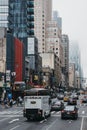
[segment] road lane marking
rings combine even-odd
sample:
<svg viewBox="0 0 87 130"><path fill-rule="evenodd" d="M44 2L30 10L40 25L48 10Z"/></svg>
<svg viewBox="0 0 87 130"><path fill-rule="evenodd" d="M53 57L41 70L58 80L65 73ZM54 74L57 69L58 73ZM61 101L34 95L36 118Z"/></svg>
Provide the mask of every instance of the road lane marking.
<svg viewBox="0 0 87 130"><path fill-rule="evenodd" d="M19 120L19 118L15 119L14 119L9 122L10 123L12 123Z"/></svg>
<svg viewBox="0 0 87 130"><path fill-rule="evenodd" d="M82 111L82 114L85 114L85 111Z"/></svg>
<svg viewBox="0 0 87 130"><path fill-rule="evenodd" d="M9 117L6 118L2 119L0 121L1 122L5 120L9 119Z"/></svg>
<svg viewBox="0 0 87 130"><path fill-rule="evenodd" d="M20 114L18 113L22 114L23 113L22 109L21 111L16 110L14 111L4 111L0 112L0 115L7 114L5 115L14 114Z"/></svg>
<svg viewBox="0 0 87 130"><path fill-rule="evenodd" d="M46 122L47 120L48 119L43 119L45 120L40 121L40 123Z"/></svg>
<svg viewBox="0 0 87 130"><path fill-rule="evenodd" d="M51 114L54 114L55 112L56 111L52 111Z"/></svg>
<svg viewBox="0 0 87 130"><path fill-rule="evenodd" d="M23 115L0 115L0 117L23 117Z"/></svg>
<svg viewBox="0 0 87 130"><path fill-rule="evenodd" d="M59 111L55 114L59 114L61 112Z"/></svg>
<svg viewBox="0 0 87 130"><path fill-rule="evenodd" d="M84 117L82 117L81 128L80 130L84 129L83 128L83 125Z"/></svg>
<svg viewBox="0 0 87 130"><path fill-rule="evenodd" d="M55 124L58 119L57 119L47 128L45 129L48 130Z"/></svg>
<svg viewBox="0 0 87 130"><path fill-rule="evenodd" d="M70 120L69 123L72 123L72 120Z"/></svg>
<svg viewBox="0 0 87 130"><path fill-rule="evenodd" d="M21 126L19 125L17 125L17 126L10 129L11 130L13 130Z"/></svg>

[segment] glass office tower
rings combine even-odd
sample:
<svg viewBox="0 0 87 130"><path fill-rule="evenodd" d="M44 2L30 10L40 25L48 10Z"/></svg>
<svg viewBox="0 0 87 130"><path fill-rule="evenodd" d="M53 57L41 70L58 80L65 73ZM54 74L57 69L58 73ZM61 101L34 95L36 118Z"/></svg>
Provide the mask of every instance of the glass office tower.
<svg viewBox="0 0 87 130"><path fill-rule="evenodd" d="M8 27L11 32L14 36L15 37L19 38L23 38L27 36L27 26L26 15L27 17L26 10L26 0L9 0L9 12L8 23Z"/></svg>
<svg viewBox="0 0 87 130"><path fill-rule="evenodd" d="M8 18L9 22L8 26L10 31L12 32L15 37L20 38L24 38L31 35L34 35L34 0L9 0L9 16Z"/></svg>
<svg viewBox="0 0 87 130"><path fill-rule="evenodd" d="M9 10L8 23L8 27L10 31L13 35L13 36L18 38L24 43L25 49L25 54L27 51L27 37L34 36L34 0L9 0Z"/></svg>

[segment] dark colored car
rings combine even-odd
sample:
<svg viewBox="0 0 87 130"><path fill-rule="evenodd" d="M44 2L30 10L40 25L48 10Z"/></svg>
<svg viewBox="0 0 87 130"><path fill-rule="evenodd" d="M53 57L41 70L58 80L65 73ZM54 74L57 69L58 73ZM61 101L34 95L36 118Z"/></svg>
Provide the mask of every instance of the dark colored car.
<svg viewBox="0 0 87 130"><path fill-rule="evenodd" d="M68 101L68 105L77 105L77 100L74 98L70 98Z"/></svg>
<svg viewBox="0 0 87 130"><path fill-rule="evenodd" d="M66 119L64 118L68 119L66 118L77 119L78 117L78 108L75 106L67 105L69 106L65 106L65 107L61 112L61 119Z"/></svg>
<svg viewBox="0 0 87 130"><path fill-rule="evenodd" d="M87 103L87 96L84 96L82 99L82 103Z"/></svg>
<svg viewBox="0 0 87 130"><path fill-rule="evenodd" d="M79 97L77 94L72 94L71 97L72 98L77 99L78 101Z"/></svg>
<svg viewBox="0 0 87 130"><path fill-rule="evenodd" d="M64 109L64 103L60 102L62 101L58 101L54 103L53 103L51 107L51 111L59 111L63 109Z"/></svg>
<svg viewBox="0 0 87 130"><path fill-rule="evenodd" d="M59 100L63 100L64 96L64 94L63 93L59 93L57 96L57 97Z"/></svg>

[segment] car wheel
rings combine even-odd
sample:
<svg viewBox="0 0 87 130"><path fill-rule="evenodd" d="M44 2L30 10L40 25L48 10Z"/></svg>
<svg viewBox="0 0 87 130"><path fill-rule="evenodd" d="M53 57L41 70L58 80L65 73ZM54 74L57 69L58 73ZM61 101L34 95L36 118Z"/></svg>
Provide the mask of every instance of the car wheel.
<svg viewBox="0 0 87 130"><path fill-rule="evenodd" d="M61 119L64 119L63 115L62 117L61 115Z"/></svg>
<svg viewBox="0 0 87 130"><path fill-rule="evenodd" d="M79 115L75 115L74 119L77 120L78 116Z"/></svg>

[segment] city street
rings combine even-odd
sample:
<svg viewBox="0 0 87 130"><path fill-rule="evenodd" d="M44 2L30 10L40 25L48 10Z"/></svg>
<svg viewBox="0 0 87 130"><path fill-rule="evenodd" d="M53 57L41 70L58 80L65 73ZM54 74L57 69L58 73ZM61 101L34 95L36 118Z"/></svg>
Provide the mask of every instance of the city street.
<svg viewBox="0 0 87 130"><path fill-rule="evenodd" d="M1 109L0 107L0 130L30 130L28 129L35 130L87 130L87 108L86 104L81 105L80 102L81 101L78 101L78 105L77 106L79 109L79 118L76 120L61 120L60 113L60 111L52 111L51 113L51 117L48 118L44 120L40 121L27 121L27 119L23 117L23 107L18 107L15 105L11 108L5 109Z"/></svg>
<svg viewBox="0 0 87 130"><path fill-rule="evenodd" d="M61 0L0 0L0 130L87 130L87 60L86 56L87 50L87 14L86 16L87 8L87 0L65 0L67 1Z"/></svg>

